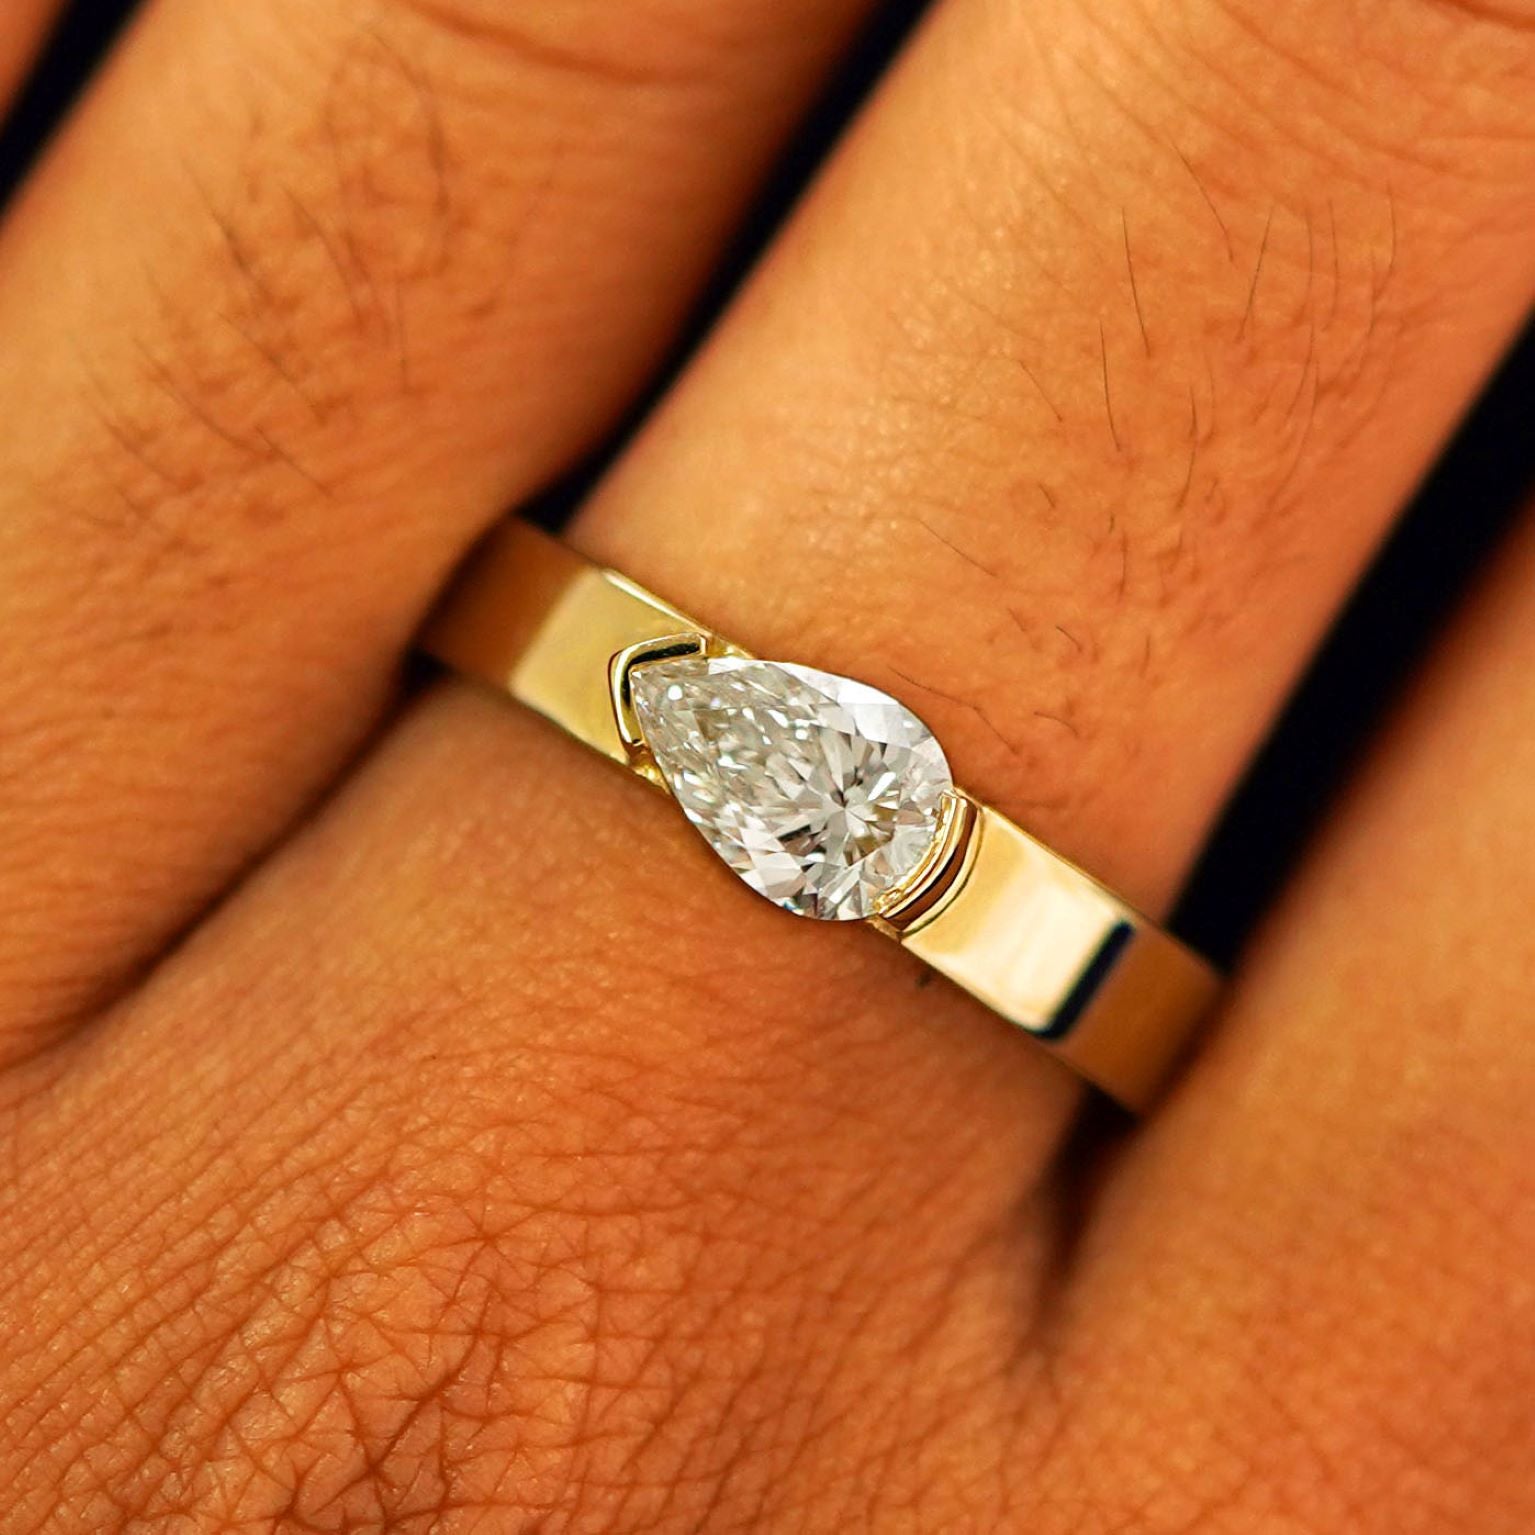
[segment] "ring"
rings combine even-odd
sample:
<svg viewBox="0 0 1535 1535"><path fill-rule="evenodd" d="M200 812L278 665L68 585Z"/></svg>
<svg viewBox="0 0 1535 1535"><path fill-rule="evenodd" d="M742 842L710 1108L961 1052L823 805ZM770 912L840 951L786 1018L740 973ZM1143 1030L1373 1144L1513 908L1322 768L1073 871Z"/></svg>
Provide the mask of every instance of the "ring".
<svg viewBox="0 0 1535 1535"><path fill-rule="evenodd" d="M794 915L870 924L986 1004L1129 1109L1145 1110L1164 1085L1214 996L1217 973L1190 949L992 808L955 787L945 755L929 729L896 699L861 682L801 665L758 659L629 580L592 563L530 525L513 519L492 535L457 579L424 632L424 649L457 672L509 694L594 749L666 790L723 861L755 891Z"/></svg>

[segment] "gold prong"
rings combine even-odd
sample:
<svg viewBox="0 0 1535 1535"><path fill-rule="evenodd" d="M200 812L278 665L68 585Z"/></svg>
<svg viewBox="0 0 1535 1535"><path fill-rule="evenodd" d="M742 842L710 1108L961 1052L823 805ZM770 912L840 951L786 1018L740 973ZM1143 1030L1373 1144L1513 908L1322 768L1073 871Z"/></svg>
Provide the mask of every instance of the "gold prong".
<svg viewBox="0 0 1535 1535"><path fill-rule="evenodd" d="M952 788L944 793L933 844L919 866L903 881L886 893L870 922L890 936L898 936L922 918L931 915L962 881L973 851L978 815L977 803L961 791Z"/></svg>
<svg viewBox="0 0 1535 1535"><path fill-rule="evenodd" d="M700 656L705 653L706 636L695 632L668 635L642 641L619 650L611 657L609 665L609 683L615 721L620 739L631 757L647 750L633 704L631 674L635 667L650 662Z"/></svg>
<svg viewBox="0 0 1535 1535"><path fill-rule="evenodd" d="M655 662L691 657L747 656L747 652L705 631L686 631L652 638L624 647L611 657L609 665L609 688L616 730L632 770L661 787L666 785L645 739L633 706L631 675L635 668Z"/></svg>

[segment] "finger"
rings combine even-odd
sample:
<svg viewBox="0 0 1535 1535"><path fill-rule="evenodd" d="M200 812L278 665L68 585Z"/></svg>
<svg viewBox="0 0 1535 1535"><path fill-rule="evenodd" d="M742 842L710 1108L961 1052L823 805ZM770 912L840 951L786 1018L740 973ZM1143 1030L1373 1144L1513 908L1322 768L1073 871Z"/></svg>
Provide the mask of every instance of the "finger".
<svg viewBox="0 0 1535 1535"><path fill-rule="evenodd" d="M723 954L715 891L635 849L665 846L668 806L580 759L540 724L457 691L410 715L362 777L106 1021L11 1074L24 1167L0 1195L4 1223L20 1240L0 1256L0 1298L25 1321L0 1345L0 1409L14 1427L0 1451L15 1506L88 1523L97 1507L153 1521L174 1509L220 1527L393 1528L536 1522L674 1534L717 1529L992 1530L993 1425L1011 1408L994 1387L1036 1275L1019 1253L1017 1195L1044 1162L1073 1097L1061 1080L1014 1081L992 1033L936 1004L925 1018L880 945L750 905ZM954 1123L985 1123L966 1177L947 1158ZM730 972L742 944L768 961L744 989ZM55 1213L79 1200L94 1214L68 1226Z"/></svg>
<svg viewBox="0 0 1535 1535"><path fill-rule="evenodd" d="M595 14L576 0L516 16L479 3L219 6L164 0L150 9L14 212L0 252L0 351L14 362L0 374L0 559L3 563L0 800L0 988L13 1051L132 971L301 805L366 730L426 596L482 522L550 477L610 422L665 344L763 161L856 17L862 0L795 5L667 0Z"/></svg>
<svg viewBox="0 0 1535 1535"><path fill-rule="evenodd" d="M1355 1522L1369 1530L1445 1529L1516 1535L1535 1521L1530 1465L1535 1446L1535 1306L1532 1302L1535 1039L1528 1024L1535 957L1527 919L1535 898L1530 849L1535 842L1535 526L1528 527L1449 639L1259 942L1213 1047L1099 1206L1064 1355L1064 1385L1112 1357L1124 1365L1096 1405L1118 1422L1149 1409L1158 1428L1125 1480L1154 1498L1162 1464L1204 1461L1216 1440L1225 1464L1247 1467L1231 1516L1279 1504L1308 1529ZM1180 1413L1165 1411L1174 1357ZM1105 1427L1096 1410L1080 1429L1089 1438Z"/></svg>
<svg viewBox="0 0 1535 1535"><path fill-rule="evenodd" d="M49 26L62 8L63 0L8 0L4 16L0 18L0 112L9 103Z"/></svg>
<svg viewBox="0 0 1535 1535"><path fill-rule="evenodd" d="M1153 906L1164 903L1304 656L1530 300L1535 151L1529 32L1432 5L1396 6L1363 29L1334 6L1183 5L1170 12L961 1L945 9L725 328L577 529L582 544L753 648L869 677L927 715L967 783L1092 870ZM709 539L689 534L707 508Z"/></svg>

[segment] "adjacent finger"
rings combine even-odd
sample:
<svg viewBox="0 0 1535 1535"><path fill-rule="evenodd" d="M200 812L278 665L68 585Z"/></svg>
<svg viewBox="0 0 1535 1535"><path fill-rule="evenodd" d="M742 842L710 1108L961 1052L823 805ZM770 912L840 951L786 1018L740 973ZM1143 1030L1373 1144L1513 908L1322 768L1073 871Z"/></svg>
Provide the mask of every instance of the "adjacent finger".
<svg viewBox="0 0 1535 1535"><path fill-rule="evenodd" d="M1230 1480L1233 1527L1262 1507L1284 1506L1302 1526L1519 1535L1535 1522L1535 1367L1534 1033L1535 957L1528 916L1535 907L1535 524L1529 525L1450 637L1255 948L1215 1043L1099 1204L1057 1376L1064 1387L1100 1370L1112 1384L1077 1425L1076 1453L1129 1417L1155 1425L1124 1477L1139 1498L1156 1497L1166 1464L1220 1462L1245 1471Z"/></svg>
<svg viewBox="0 0 1535 1535"><path fill-rule="evenodd" d="M286 0L234 6L166 0L151 6L11 215L0 250L0 566L0 650L8 658L0 688L0 982L9 1052L30 1046L49 1022L87 1006L148 956L311 796L374 719L402 644L443 573L484 521L552 475L610 422L665 345L759 169L857 16L862 0L785 5L779 0L653 0L615 10L574 0L512 12L479 2L312 5Z"/></svg>
<svg viewBox="0 0 1535 1535"><path fill-rule="evenodd" d="M0 113L4 110L22 79L47 29L62 9L63 0L8 0L5 13L0 19Z"/></svg>
<svg viewBox="0 0 1535 1535"><path fill-rule="evenodd" d="M1142 902L1164 903L1304 657L1531 299L1535 208L1535 40L1529 30L1428 3L1393 6L1364 21L1329 3L1093 7L958 0L943 9L736 312L577 529L582 544L754 648L860 674L905 699L937 726L963 781Z"/></svg>

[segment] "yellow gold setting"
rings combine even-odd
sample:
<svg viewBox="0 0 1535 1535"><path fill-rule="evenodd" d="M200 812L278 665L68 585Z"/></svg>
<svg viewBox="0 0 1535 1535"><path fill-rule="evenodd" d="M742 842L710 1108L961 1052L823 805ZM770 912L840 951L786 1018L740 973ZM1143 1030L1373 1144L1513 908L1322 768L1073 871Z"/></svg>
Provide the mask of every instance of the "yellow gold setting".
<svg viewBox="0 0 1535 1535"><path fill-rule="evenodd" d="M961 891L975 851L975 832L979 822L980 805L962 791L952 790L945 795L932 850L913 874L885 896L870 923L880 931L897 938L934 916Z"/></svg>
<svg viewBox="0 0 1535 1535"><path fill-rule="evenodd" d="M702 658L736 652L709 633L693 630L637 642L614 653L608 663L609 688L616 732L627 754L627 764L638 774L659 787L667 787L645 739L634 709L631 679L633 669L648 663L690 657Z"/></svg>
<svg viewBox="0 0 1535 1535"><path fill-rule="evenodd" d="M957 789L945 791L931 848L909 875L882 895L865 921L953 981L1129 1108L1144 1109L1155 1099L1180 1059L1218 987L1214 969L1169 934L990 806ZM424 636L425 647L441 661L535 709L587 746L666 788L635 715L631 679L637 667L680 657L751 656L627 578L592 564L550 536L512 520L493 536L455 584Z"/></svg>

